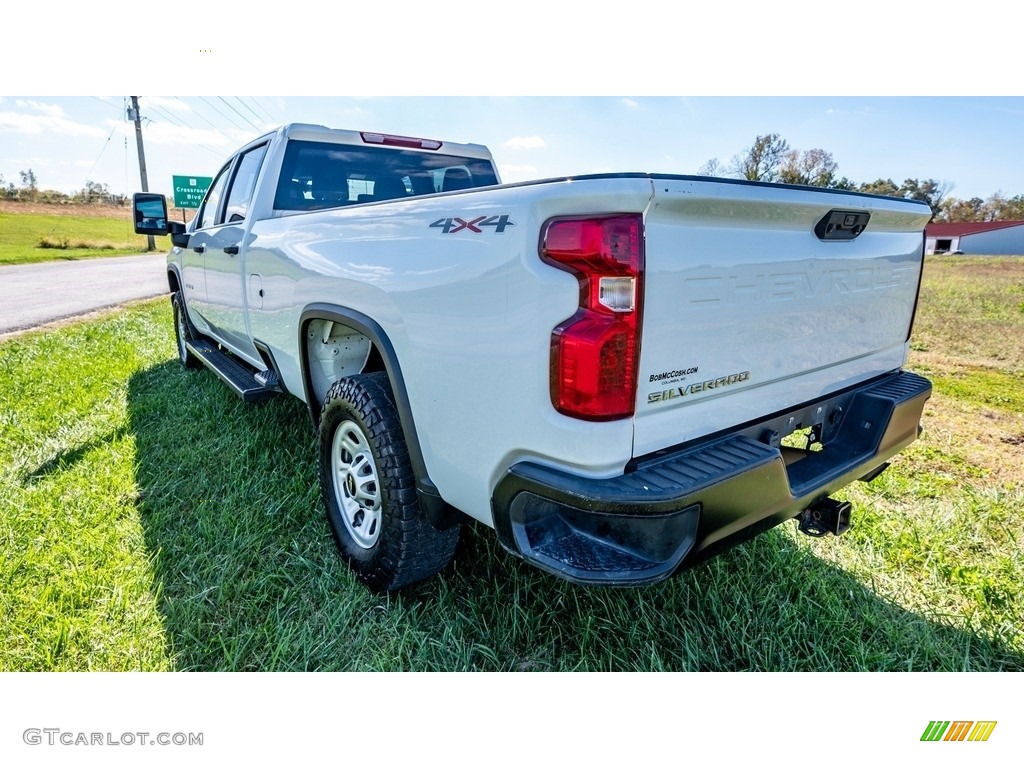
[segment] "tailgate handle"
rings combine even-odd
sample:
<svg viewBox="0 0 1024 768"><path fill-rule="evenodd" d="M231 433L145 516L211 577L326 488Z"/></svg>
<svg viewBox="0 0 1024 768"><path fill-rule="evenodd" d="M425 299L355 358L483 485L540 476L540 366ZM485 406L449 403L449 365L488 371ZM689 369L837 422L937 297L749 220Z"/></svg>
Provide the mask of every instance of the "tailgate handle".
<svg viewBox="0 0 1024 768"><path fill-rule="evenodd" d="M841 240L846 241L854 239L862 233L868 224L870 214L866 212L832 210L819 220L814 229L816 236L821 240Z"/></svg>

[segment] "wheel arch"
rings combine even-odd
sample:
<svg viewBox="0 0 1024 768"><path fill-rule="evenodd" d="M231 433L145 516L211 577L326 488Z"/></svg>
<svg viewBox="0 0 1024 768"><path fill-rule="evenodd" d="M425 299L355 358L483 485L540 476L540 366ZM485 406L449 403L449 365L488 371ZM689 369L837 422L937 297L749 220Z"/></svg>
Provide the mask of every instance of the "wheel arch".
<svg viewBox="0 0 1024 768"><path fill-rule="evenodd" d="M167 277L169 289L172 294L181 291L181 280L176 266L168 266L167 273Z"/></svg>
<svg viewBox="0 0 1024 768"><path fill-rule="evenodd" d="M393 344L382 327L370 317L356 310L332 304L317 303L306 306L299 317L297 343L304 396L314 428L319 425L321 404L313 386L311 364L305 339L309 324L316 320L326 320L341 324L367 337L372 347L369 361L379 360L390 384L413 471L416 478L416 487L423 511L434 527L443 530L449 528L461 520L461 514L445 502L433 481L429 478L410 403L404 377Z"/></svg>

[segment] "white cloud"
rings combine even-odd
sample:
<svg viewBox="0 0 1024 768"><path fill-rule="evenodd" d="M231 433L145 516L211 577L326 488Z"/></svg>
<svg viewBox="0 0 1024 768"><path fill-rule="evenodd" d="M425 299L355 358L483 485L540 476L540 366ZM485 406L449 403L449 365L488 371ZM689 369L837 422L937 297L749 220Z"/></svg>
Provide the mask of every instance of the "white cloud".
<svg viewBox="0 0 1024 768"><path fill-rule="evenodd" d="M180 112L192 112L192 108L186 103L178 98L169 98L157 96L140 97L140 111L143 111L148 104L160 108Z"/></svg>
<svg viewBox="0 0 1024 768"><path fill-rule="evenodd" d="M622 103L626 106L630 108L634 108L634 109L639 107L639 103L632 99L627 98L623 98Z"/></svg>
<svg viewBox="0 0 1024 768"><path fill-rule="evenodd" d="M233 140L220 131L213 129L200 129L153 121L144 127L144 140L156 144L187 145L202 144L214 147L220 147L231 148L244 142Z"/></svg>
<svg viewBox="0 0 1024 768"><path fill-rule="evenodd" d="M37 134L49 132L61 134L67 136L92 136L101 137L106 134L103 130L95 126L78 123L61 116L49 114L38 115L14 112L0 112L0 130L9 130L20 133Z"/></svg>
<svg viewBox="0 0 1024 768"><path fill-rule="evenodd" d="M355 106L341 109L338 113L341 121L336 126L331 127L347 128L355 130L359 130L372 119L375 119L373 111L361 107ZM261 123L267 131L279 125L275 123L267 123L261 120Z"/></svg>
<svg viewBox="0 0 1024 768"><path fill-rule="evenodd" d="M866 115L872 112L872 108L868 106L859 109L849 110L834 108L829 108L825 110L825 115Z"/></svg>
<svg viewBox="0 0 1024 768"><path fill-rule="evenodd" d="M538 149L548 147L543 138L537 136L521 137L517 136L510 139L503 143L503 148L510 149Z"/></svg>
<svg viewBox="0 0 1024 768"><path fill-rule="evenodd" d="M508 183L537 179L540 175L538 170L534 165L499 164L499 172L503 182Z"/></svg>
<svg viewBox="0 0 1024 768"><path fill-rule="evenodd" d="M23 109L26 108L40 112L47 116L56 118L65 117L65 113L61 107L57 105L47 104L33 100L16 100L16 106Z"/></svg>

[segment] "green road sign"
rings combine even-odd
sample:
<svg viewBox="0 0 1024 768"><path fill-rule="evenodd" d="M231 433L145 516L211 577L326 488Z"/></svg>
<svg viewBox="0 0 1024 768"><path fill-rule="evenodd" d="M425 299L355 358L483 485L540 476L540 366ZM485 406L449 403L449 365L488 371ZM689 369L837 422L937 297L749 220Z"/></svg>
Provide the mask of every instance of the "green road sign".
<svg viewBox="0 0 1024 768"><path fill-rule="evenodd" d="M173 176L174 202L175 207L180 208L198 209L212 181L212 177L184 176Z"/></svg>

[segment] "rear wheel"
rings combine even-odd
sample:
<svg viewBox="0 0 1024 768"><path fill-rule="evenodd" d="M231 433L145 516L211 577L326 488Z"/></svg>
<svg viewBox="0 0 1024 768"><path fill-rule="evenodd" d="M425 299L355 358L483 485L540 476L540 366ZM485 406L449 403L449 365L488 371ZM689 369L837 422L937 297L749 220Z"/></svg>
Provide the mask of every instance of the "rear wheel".
<svg viewBox="0 0 1024 768"><path fill-rule="evenodd" d="M319 432L319 480L330 526L342 556L362 581L376 591L391 591L428 578L444 568L452 558L459 536L459 527L438 532L425 517L420 507L404 435L385 372L349 376L335 383L328 392L321 413Z"/></svg>
<svg viewBox="0 0 1024 768"><path fill-rule="evenodd" d="M201 367L201 361L189 351L186 345L186 341L195 341L197 334L188 317L183 300L180 292L175 292L171 298L174 321L176 341L179 359L185 368L193 369Z"/></svg>

